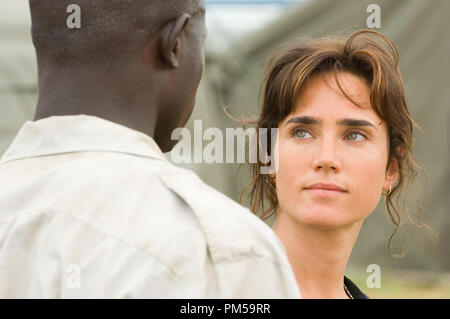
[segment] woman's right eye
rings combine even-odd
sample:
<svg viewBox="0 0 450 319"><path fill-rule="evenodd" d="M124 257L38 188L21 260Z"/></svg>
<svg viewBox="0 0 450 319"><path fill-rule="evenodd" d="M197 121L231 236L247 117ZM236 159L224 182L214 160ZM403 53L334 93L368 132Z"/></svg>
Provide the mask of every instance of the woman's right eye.
<svg viewBox="0 0 450 319"><path fill-rule="evenodd" d="M303 129L295 129L293 133L294 137L298 138L303 139L311 137L311 135L307 130Z"/></svg>

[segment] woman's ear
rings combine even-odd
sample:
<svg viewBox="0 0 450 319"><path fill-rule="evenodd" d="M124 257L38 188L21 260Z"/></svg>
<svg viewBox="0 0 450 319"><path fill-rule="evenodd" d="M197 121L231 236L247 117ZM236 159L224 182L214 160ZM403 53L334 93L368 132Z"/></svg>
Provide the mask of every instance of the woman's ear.
<svg viewBox="0 0 450 319"><path fill-rule="evenodd" d="M159 49L160 55L164 63L173 68L177 68L179 64L179 59L181 47L181 37L187 26L190 20L190 14L184 13L179 17L175 20L173 20L165 25L160 34Z"/></svg>
<svg viewBox="0 0 450 319"><path fill-rule="evenodd" d="M396 158L392 158L386 171L384 184L383 186L383 190L387 192L391 190L397 180L399 173L399 169L398 162Z"/></svg>

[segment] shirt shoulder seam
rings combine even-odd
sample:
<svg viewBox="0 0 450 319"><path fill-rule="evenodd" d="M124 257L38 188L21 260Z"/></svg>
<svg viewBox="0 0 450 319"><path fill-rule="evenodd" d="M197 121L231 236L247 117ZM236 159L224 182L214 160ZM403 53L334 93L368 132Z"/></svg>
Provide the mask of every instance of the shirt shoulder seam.
<svg viewBox="0 0 450 319"><path fill-rule="evenodd" d="M49 153L45 154L39 154L27 156L23 156L15 157L7 159L0 160L0 165L6 164L11 162L29 159L48 157L59 155L66 155L70 154L90 152L109 153L114 153L131 156L148 159L157 160L164 162L165 160L155 155L156 156L145 155L136 153L120 151L112 150L90 149L84 149L82 150L78 150L62 152Z"/></svg>

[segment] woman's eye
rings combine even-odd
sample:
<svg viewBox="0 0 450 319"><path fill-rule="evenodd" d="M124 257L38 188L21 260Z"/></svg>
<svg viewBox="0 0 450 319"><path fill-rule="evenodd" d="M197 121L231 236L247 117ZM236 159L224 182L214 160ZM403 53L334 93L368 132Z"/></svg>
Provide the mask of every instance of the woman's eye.
<svg viewBox="0 0 450 319"><path fill-rule="evenodd" d="M359 141L366 138L365 137L363 134L355 132L354 132L347 134L347 139L353 141Z"/></svg>
<svg viewBox="0 0 450 319"><path fill-rule="evenodd" d="M311 138L312 136L307 130L303 129L295 129L293 133L294 137L301 139ZM348 134L347 133L346 139L352 141L360 141L366 139L366 137L364 134L357 132L353 132Z"/></svg>
<svg viewBox="0 0 450 319"><path fill-rule="evenodd" d="M294 131L294 134L296 138L298 138L302 139L311 137L310 133L307 131L302 129L298 129Z"/></svg>

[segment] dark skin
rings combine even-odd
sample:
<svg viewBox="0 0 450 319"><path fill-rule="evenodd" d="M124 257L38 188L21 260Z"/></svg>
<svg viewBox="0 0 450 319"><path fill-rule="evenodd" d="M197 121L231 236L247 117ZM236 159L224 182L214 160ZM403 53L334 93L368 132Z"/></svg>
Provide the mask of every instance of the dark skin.
<svg viewBox="0 0 450 319"><path fill-rule="evenodd" d="M204 64L204 42L206 35L203 0L197 9L203 13L194 15L185 13L168 23L147 41L138 54L119 70L113 72L105 66L101 65L67 68L63 69L49 65L44 70L39 65L39 98L34 121L51 116L74 115L83 114L96 116L123 125L152 137L164 152L170 151L177 141L171 141L171 133L175 128L184 126L191 115L195 102L195 96L202 75Z"/></svg>

